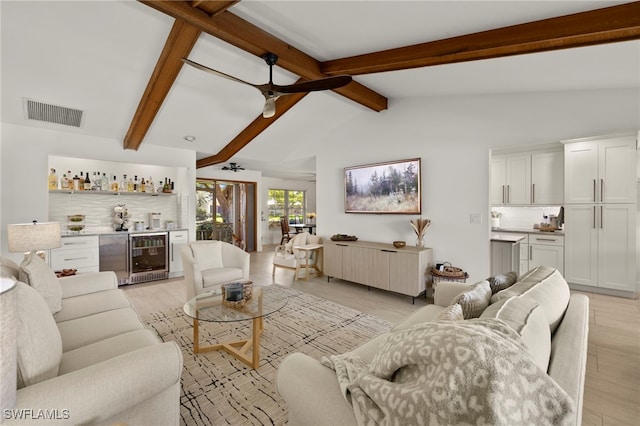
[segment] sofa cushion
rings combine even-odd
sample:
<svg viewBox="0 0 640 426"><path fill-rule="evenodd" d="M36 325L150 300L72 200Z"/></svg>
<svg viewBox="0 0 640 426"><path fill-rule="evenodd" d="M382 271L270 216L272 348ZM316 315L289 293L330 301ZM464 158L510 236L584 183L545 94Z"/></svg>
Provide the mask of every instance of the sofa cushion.
<svg viewBox="0 0 640 426"><path fill-rule="evenodd" d="M487 280L476 283L463 292L452 301L452 304L459 304L462 308L464 319L478 318L483 311L487 308L491 299L491 289Z"/></svg>
<svg viewBox="0 0 640 426"><path fill-rule="evenodd" d="M9 278L13 277L17 280L19 277L19 265L11 259L4 257L0 257L0 277Z"/></svg>
<svg viewBox="0 0 640 426"><path fill-rule="evenodd" d="M243 273L242 269L238 268L221 268L214 270L206 270L202 271L203 285L205 287L209 287L227 283L234 281L243 279Z"/></svg>
<svg viewBox="0 0 640 426"><path fill-rule="evenodd" d="M551 349L551 338L550 331L543 308L530 298L516 296L508 299L504 299L496 303L489 306L482 314L479 318L496 318L504 321L513 329L520 334L529 353L540 368L546 372L549 364Z"/></svg>
<svg viewBox="0 0 640 426"><path fill-rule="evenodd" d="M561 321L567 306L569 302L570 294L569 286L560 273L555 268L544 266L539 266L526 273L512 286L493 295L491 299L492 303L518 295L531 298L542 307L546 315L552 335Z"/></svg>
<svg viewBox="0 0 640 426"><path fill-rule="evenodd" d="M45 300L49 308L51 313L55 313L61 310L61 286L53 270L34 252L30 252L20 266L20 280L34 288Z"/></svg>
<svg viewBox="0 0 640 426"><path fill-rule="evenodd" d="M18 372L17 376L18 388L26 387L57 376L62 354L61 336L47 304L43 298L36 290L21 282L17 282L17 364Z"/></svg>
<svg viewBox="0 0 640 426"><path fill-rule="evenodd" d="M222 258L222 243L219 241L208 241L201 243L193 243L190 245L195 259L199 265L199 269L202 271L210 269L221 268L224 266Z"/></svg>
<svg viewBox="0 0 640 426"><path fill-rule="evenodd" d="M131 303L125 295L123 290L106 290L62 299L62 310L54 315L55 322L60 322L83 317L111 310L131 307Z"/></svg>
<svg viewBox="0 0 640 426"><path fill-rule="evenodd" d="M513 271L506 274L497 275L493 277L487 278L487 282L488 281L493 294L494 294L511 286L516 282L518 277L516 272Z"/></svg>
<svg viewBox="0 0 640 426"><path fill-rule="evenodd" d="M464 317L461 305L455 304L450 305L440 312L437 318L438 321L459 321L464 320Z"/></svg>

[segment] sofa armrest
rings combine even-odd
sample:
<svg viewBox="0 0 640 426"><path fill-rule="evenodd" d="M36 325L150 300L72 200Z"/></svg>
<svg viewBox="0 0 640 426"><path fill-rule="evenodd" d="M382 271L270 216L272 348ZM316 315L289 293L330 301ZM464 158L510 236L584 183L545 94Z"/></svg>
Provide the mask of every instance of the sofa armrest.
<svg viewBox="0 0 640 426"><path fill-rule="evenodd" d="M288 425L292 426L301 425L309 426L322 425L356 425L356 419L352 408L343 397L335 371L326 367L316 360L302 353L293 353L285 358L278 368L276 378L276 388L278 393L286 401L289 411Z"/></svg>
<svg viewBox="0 0 640 426"><path fill-rule="evenodd" d="M169 388L179 382L183 364L181 351L175 342L167 342L136 350L73 372L20 389L17 393L17 403L12 413L35 413L39 410L48 410L55 413L60 419L55 424L91 424L103 422L107 419L117 419L117 414L133 407ZM43 419L31 418L17 418L3 414L3 425L17 425L41 423Z"/></svg>
<svg viewBox="0 0 640 426"><path fill-rule="evenodd" d="M447 281L440 281L437 285L434 291L434 304L440 306L444 307L449 306L454 298L461 293L469 288L472 285L466 283Z"/></svg>
<svg viewBox="0 0 640 426"><path fill-rule="evenodd" d="M111 271L106 271L104 272L91 272L60 278L59 279L62 291L62 298L67 298L92 293L108 290L118 289L118 282L116 274Z"/></svg>

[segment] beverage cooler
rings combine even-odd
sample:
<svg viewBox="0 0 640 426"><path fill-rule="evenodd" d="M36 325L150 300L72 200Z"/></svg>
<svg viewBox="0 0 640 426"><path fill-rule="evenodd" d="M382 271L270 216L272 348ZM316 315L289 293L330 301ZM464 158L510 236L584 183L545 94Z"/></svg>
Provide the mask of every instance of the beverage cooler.
<svg viewBox="0 0 640 426"><path fill-rule="evenodd" d="M168 234L165 232L157 232L159 233L129 234L129 263L130 269L129 280L129 284L165 279L169 277L168 260Z"/></svg>

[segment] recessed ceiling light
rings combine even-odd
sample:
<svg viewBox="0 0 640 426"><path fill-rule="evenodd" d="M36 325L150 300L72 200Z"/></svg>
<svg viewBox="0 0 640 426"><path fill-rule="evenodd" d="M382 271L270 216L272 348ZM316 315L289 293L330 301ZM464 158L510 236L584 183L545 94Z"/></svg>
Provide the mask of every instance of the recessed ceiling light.
<svg viewBox="0 0 640 426"><path fill-rule="evenodd" d="M186 135L185 137L184 135L184 140L188 141L189 142L194 142L196 139L196 137L191 135Z"/></svg>

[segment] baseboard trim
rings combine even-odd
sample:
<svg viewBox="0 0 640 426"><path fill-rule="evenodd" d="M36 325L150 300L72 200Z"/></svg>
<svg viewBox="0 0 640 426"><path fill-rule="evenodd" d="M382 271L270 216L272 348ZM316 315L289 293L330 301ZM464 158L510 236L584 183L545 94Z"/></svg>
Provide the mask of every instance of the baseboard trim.
<svg viewBox="0 0 640 426"><path fill-rule="evenodd" d="M595 293L600 294L626 298L633 299L637 298L637 293L633 292L602 288L569 283L570 289L578 291Z"/></svg>

